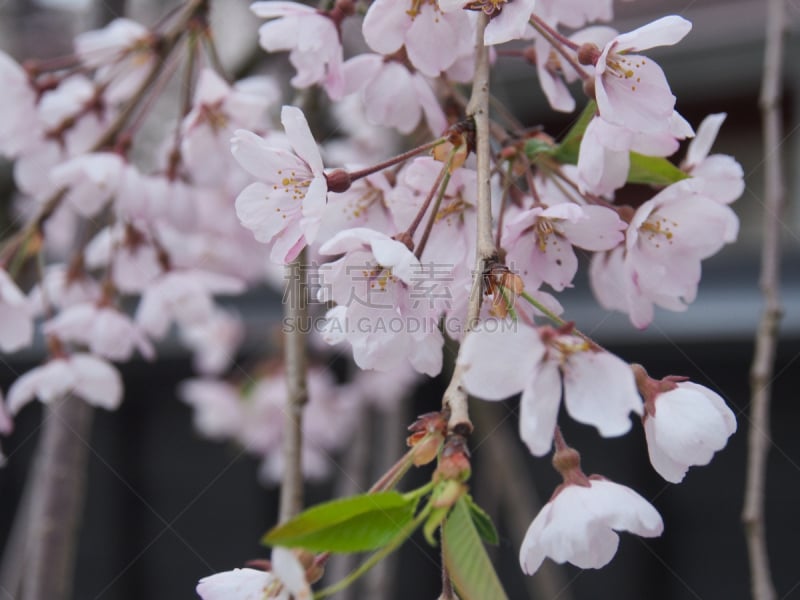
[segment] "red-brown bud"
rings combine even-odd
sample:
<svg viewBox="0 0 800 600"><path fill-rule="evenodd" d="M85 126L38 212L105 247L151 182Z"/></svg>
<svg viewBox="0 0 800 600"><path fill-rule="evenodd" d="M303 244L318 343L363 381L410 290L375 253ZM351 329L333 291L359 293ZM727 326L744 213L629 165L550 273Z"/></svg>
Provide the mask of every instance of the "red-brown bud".
<svg viewBox="0 0 800 600"><path fill-rule="evenodd" d="M346 191L350 188L352 181L349 172L343 169L337 169L325 174L328 190L335 193L341 193Z"/></svg>
<svg viewBox="0 0 800 600"><path fill-rule="evenodd" d="M598 46L592 43L584 43L577 49L577 55L579 63L587 66L596 64L599 58L602 53L598 47Z"/></svg>

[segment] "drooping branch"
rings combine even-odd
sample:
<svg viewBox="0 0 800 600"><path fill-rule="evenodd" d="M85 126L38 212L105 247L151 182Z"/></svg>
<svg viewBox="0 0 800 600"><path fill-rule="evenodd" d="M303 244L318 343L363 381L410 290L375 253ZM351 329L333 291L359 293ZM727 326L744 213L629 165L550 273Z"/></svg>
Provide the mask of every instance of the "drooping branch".
<svg viewBox="0 0 800 600"><path fill-rule="evenodd" d="M751 395L746 488L742 519L745 527L750 566L752 595L755 600L773 600L776 595L770 572L765 531L764 509L767 460L770 441L769 429L771 388L779 323L782 312L779 287L780 271L780 240L781 218L785 202L785 187L779 150L781 138L782 120L781 108L784 19L784 0L770 0L767 4L767 21L764 72L759 102L762 115L765 175L763 231L760 284L764 300L764 308L755 339L755 353L751 369Z"/></svg>
<svg viewBox="0 0 800 600"><path fill-rule="evenodd" d="M467 114L474 119L475 124L477 183L477 241L476 258L465 326L465 337L475 325L479 315L482 297L483 273L488 262L496 257L497 253L492 232L491 197L491 145L489 116L490 94L490 70L488 50L483 41L485 28L488 22L488 16L482 13L479 17L476 35L476 64L471 96L467 106ZM448 430L464 435L470 433L473 427L469 417L467 395L461 384L463 369L457 364L443 398L443 408L450 413Z"/></svg>
<svg viewBox="0 0 800 600"><path fill-rule="evenodd" d="M291 518L302 510L303 501L302 448L302 426L303 410L308 398L306 378L307 370L307 343L306 324L308 319L307 278L305 260L306 254L303 250L299 256L286 267L288 300L284 305L284 323L286 327L284 338L284 355L287 386L287 396L283 445L284 470L280 498L279 521L283 522Z"/></svg>

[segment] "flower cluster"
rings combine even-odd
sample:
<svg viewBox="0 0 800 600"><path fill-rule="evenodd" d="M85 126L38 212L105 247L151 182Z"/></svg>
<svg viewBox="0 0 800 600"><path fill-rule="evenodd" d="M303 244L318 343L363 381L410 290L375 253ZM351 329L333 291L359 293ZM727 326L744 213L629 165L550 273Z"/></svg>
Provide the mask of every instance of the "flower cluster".
<svg viewBox="0 0 800 600"><path fill-rule="evenodd" d="M280 104L285 91L274 78L259 75L232 82L220 68L208 22L208 2L191 2L152 29L124 18L76 38L74 57L20 64L0 53L0 155L14 161L15 211L22 225L0 250L0 350L11 353L32 345L37 330L47 339L48 361L17 379L0 408L0 434L12 430L11 417L35 397L47 404L71 392L106 410L120 405L123 387L114 362L157 357L156 344L173 332L191 352L202 377L184 383L179 394L193 407L197 427L207 438L232 440L263 458L262 477L269 483L281 479L285 366L269 364L250 380L218 380L229 368L245 334L238 315L220 306L216 297L276 283L276 269L303 258L320 262L317 297L288 299L325 305L321 344L345 344L360 370L352 383L340 384L320 368L309 371L303 459L308 478L327 474L327 453L339 450L356 427L356 415L368 402L396 402L418 374L436 376L443 370L447 335L462 341L456 371L463 389L483 400L501 400L521 393L520 436L534 455L569 453L556 432L561 398L569 416L608 437L628 433L633 413L643 421L651 463L667 481L680 482L690 466L707 464L737 428L735 418L717 393L679 378L650 379L643 367L627 364L564 320L557 294L574 285L581 255L591 254L590 286L602 307L626 313L640 329L653 321L655 308L683 311L698 293L702 261L736 239L739 221L729 205L743 192L743 171L733 158L709 153L725 115L711 115L695 130L678 112L664 72L644 51L678 43L692 28L683 17L668 16L623 34L599 23L613 18L611 0L373 0L359 16L353 0L338 0L319 10L296 2L255 1L260 46L268 53L287 52L296 91L319 86L341 119L337 137L318 145L302 108ZM529 528L519 557L524 571L532 574L546 557L598 568L612 559L620 528L650 537L664 526L656 510L632 490L603 479L586 478L571 458L559 467L566 481ZM492 140L476 140L475 114L463 95L484 55L499 69L505 60L526 59L554 111L573 112L578 103L568 84L581 80L587 108L565 138L521 129L500 110L488 126ZM202 580L197 590L205 598L308 595L304 578L244 569ZM391 158L399 134L413 134L429 142ZM490 172L480 172L473 154L478 142L492 154ZM163 134L155 150L146 146L144 123L153 120ZM165 89L179 67L185 84L172 98ZM173 103L170 122L158 122L155 102ZM32 284L24 268L33 258L46 263ZM494 246L475 270L476 248L489 239ZM630 183L644 183L633 202L618 192ZM693 136L680 165L667 161ZM485 297L476 318L469 307Z"/></svg>

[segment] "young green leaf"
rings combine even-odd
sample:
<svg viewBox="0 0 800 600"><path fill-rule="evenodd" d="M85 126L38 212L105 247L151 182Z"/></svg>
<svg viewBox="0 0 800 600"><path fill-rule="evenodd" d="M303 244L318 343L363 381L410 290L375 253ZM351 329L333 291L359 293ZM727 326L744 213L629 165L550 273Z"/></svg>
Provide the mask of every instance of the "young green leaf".
<svg viewBox="0 0 800 600"><path fill-rule="evenodd" d="M489 559L473 521L467 499L461 497L453 508L444 524L442 533L443 557L449 573L462 600L507 600L507 596Z"/></svg>
<svg viewBox="0 0 800 600"><path fill-rule="evenodd" d="M431 546L436 546L437 544L434 534L446 517L451 507L439 507L432 510L423 527L423 532L426 539Z"/></svg>
<svg viewBox="0 0 800 600"><path fill-rule="evenodd" d="M288 521L277 526L265 534L261 541L265 545L307 549L314 552L329 552L348 553L374 550L383 546L393 539L400 531L412 521L418 498L404 495L394 491L366 494L327 502L310 508Z"/></svg>
<svg viewBox="0 0 800 600"><path fill-rule="evenodd" d="M577 161L581 140L591 120L597 111L597 107L595 101L590 101L555 150L553 154L554 158L561 163L570 164L575 164Z"/></svg>
<svg viewBox="0 0 800 600"><path fill-rule="evenodd" d="M477 505L469 494L464 495L473 523L480 537L487 543L494 545L499 544L499 537L495 527L490 517L481 507Z"/></svg>
<svg viewBox="0 0 800 600"><path fill-rule="evenodd" d="M677 182L689 176L665 158L647 156L632 152L630 154L630 166L627 181L629 183L637 183L664 186Z"/></svg>

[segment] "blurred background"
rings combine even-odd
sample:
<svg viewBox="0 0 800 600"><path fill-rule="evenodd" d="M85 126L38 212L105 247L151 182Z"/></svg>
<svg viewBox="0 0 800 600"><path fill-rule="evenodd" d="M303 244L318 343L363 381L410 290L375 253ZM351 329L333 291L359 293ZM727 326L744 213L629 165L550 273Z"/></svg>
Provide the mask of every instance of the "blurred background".
<svg viewBox="0 0 800 600"><path fill-rule="evenodd" d="M665 520L665 535L654 540L622 535L619 553L608 568L591 572L563 566L529 579L520 573L516 554L525 528L559 482L547 459L533 459L516 440L515 401L475 407L477 429L471 441L475 468L471 488L498 524L502 542L492 552L511 598L654 600L749 598L747 555L739 518L742 507L752 339L762 306L758 284L764 158L757 101L762 72L765 13L764 0L643 0L616 4L615 28L627 31L672 11L694 22L693 31L680 45L647 52L662 66L678 99L678 109L695 127L712 111L729 114L713 151L734 155L745 169L747 189L734 206L742 222L739 241L704 263L704 276L696 302L683 314L660 312L648 331L637 332L623 315L605 313L595 304L584 277L560 298L571 321L625 359L644 364L654 378L679 373L720 392L738 415L739 430L708 467L692 469L682 485L665 484L650 467L640 426L621 439L600 439L592 429L563 419L567 440L582 452L584 468L635 488L658 508ZM238 448L205 440L193 431L190 408L176 399L177 383L193 375L189 358L176 344L165 346L157 363L134 362L122 367L127 386L125 401L116 413L97 411L90 446L90 466L76 577L75 599L161 600L193 597L197 579L266 554L257 539L276 521L277 491L257 483L257 461ZM786 41L783 108L785 137L780 148L770 149L785 161L790 200L783 221L783 317L775 376L766 508L769 551L779 599L800 598L800 565L796 549L800 523L800 202L800 2L786 1L790 33ZM147 24L154 23L171 3L142 0L0 0L0 48L19 59L70 53L72 36L123 14ZM415 414L437 409L445 382L440 378L421 387L388 423L374 414L363 419L364 440L332 459L334 478L308 488L308 502L329 498L349 485L342 474L358 463L365 474L380 468L380 459L401 454L403 429ZM435 598L440 591L438 556L421 538L400 550L388 569L350 598ZM284 55L268 64L256 46L258 20L250 16L245 0L215 0L212 18L225 62L237 69L283 69ZM14 434L2 443L10 461L0 472L0 542L7 539L36 444L41 411L38 404L21 412ZM527 124L543 124L551 134L567 130L571 116L553 117L538 89L533 66L506 60L495 75L494 90ZM265 289L230 303L247 319L253 349L280 327L280 296ZM0 369L2 389L41 358L33 351L6 358ZM11 165L0 163L0 195L6 204L12 189Z"/></svg>

